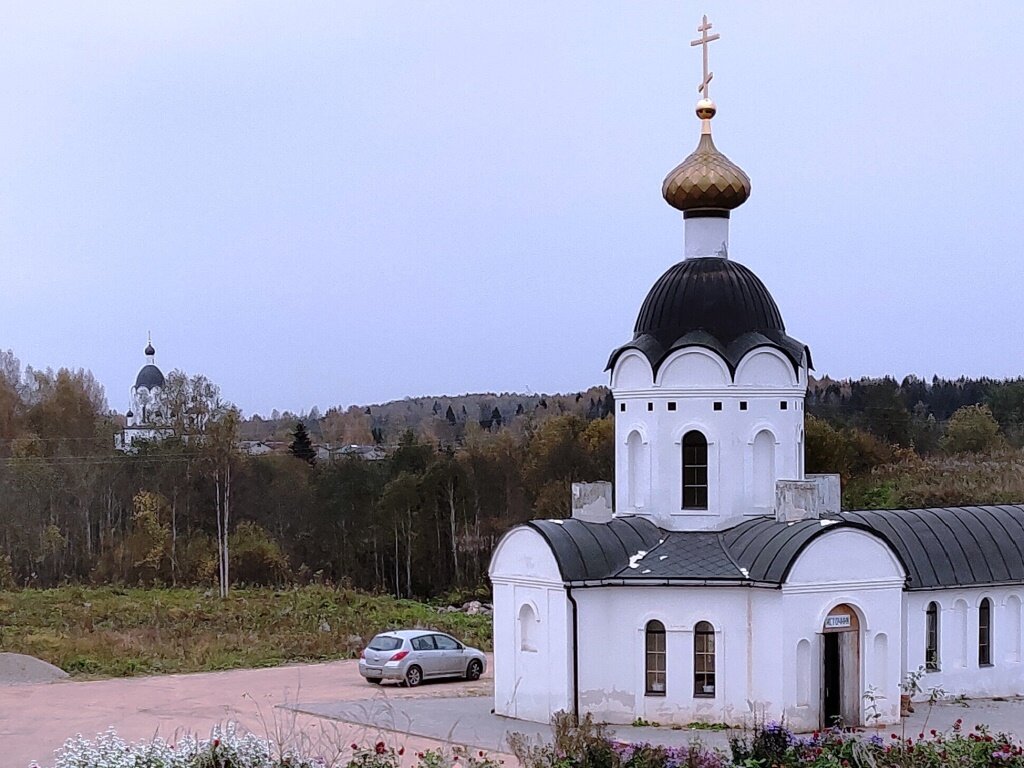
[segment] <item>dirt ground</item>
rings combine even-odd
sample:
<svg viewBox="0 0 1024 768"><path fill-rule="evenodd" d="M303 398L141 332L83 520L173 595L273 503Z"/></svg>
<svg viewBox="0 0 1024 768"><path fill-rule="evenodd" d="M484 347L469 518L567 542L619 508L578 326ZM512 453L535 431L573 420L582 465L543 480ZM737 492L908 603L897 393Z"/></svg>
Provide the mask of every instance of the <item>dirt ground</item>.
<svg viewBox="0 0 1024 768"><path fill-rule="evenodd" d="M413 690L394 686L370 686L359 676L356 661L342 661L323 664L297 665L278 668L93 681L71 681L0 686L0 768L26 768L33 759L43 766L51 765L54 751L77 733L90 738L112 726L124 739L139 740L158 734L168 739L187 731L205 734L216 724L234 721L256 733L300 744L329 755L339 750L347 754L351 743L369 744L380 738L413 753L436 744L429 739L387 732L384 728L322 719L282 708L303 701L337 701L373 698L440 697L489 694L494 688L491 669L477 682L458 681L426 684Z"/></svg>

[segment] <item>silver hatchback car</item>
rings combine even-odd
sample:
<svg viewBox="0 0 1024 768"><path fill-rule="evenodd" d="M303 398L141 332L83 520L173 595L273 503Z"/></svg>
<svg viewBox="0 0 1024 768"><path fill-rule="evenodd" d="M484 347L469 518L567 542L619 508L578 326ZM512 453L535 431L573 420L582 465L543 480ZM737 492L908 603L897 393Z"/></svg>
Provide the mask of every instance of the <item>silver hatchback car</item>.
<svg viewBox="0 0 1024 768"><path fill-rule="evenodd" d="M447 634L429 630L398 630L381 633L374 637L361 655L359 662L359 673L371 683L378 684L385 680L401 681L410 687L418 686L425 679L449 677L460 677L470 680L476 680L482 675L486 667L486 655L478 649L466 646Z"/></svg>

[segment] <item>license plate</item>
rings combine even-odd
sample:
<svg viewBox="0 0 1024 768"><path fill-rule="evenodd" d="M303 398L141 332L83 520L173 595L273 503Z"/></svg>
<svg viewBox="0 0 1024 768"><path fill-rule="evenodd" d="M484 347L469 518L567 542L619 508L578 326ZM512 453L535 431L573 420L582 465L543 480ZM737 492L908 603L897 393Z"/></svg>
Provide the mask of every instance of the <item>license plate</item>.
<svg viewBox="0 0 1024 768"><path fill-rule="evenodd" d="M372 675L378 675L382 672L382 668L378 667L371 667L367 666L366 669L367 674Z"/></svg>

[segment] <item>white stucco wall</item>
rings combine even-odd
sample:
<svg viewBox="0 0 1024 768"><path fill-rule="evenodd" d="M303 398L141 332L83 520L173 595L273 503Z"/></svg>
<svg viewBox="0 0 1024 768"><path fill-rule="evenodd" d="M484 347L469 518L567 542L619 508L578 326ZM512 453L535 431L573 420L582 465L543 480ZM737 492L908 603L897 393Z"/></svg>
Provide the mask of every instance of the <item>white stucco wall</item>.
<svg viewBox="0 0 1024 768"><path fill-rule="evenodd" d="M783 683L783 708L787 724L799 731L821 727L822 630L825 618L833 608L845 604L854 609L859 621L859 681L862 722L869 716L863 696L871 686L874 690L878 724L899 722L899 684L901 675L902 619L904 572L900 563L884 543L871 534L851 529L836 529L814 540L798 557L782 589L781 610L772 623L765 625L765 631L779 633L783 638L783 652L779 658ZM780 624L778 616L786 616Z"/></svg>
<svg viewBox="0 0 1024 768"><path fill-rule="evenodd" d="M547 723L552 713L572 708L571 627L569 606L555 559L542 536L530 528L518 527L506 534L495 549L490 568L494 597L493 629L496 714ZM523 627L523 619L532 620L534 624Z"/></svg>
<svg viewBox="0 0 1024 768"><path fill-rule="evenodd" d="M916 698L927 699L928 689L939 687L950 695L972 697L1013 696L1024 694L1024 668L1021 645L1022 623L1020 606L1024 596L1023 586L907 592L905 596L905 626L906 642L904 670L916 670L925 664L925 634L927 605L934 600L939 605L939 670L927 672L919 683L926 690ZM978 611L981 600L987 596L992 602L991 623L991 666L980 666L978 654Z"/></svg>
<svg viewBox="0 0 1024 768"><path fill-rule="evenodd" d="M772 593L755 595L753 590L743 588L675 587L599 587L573 590L580 612L580 712L591 712L597 720L613 723L631 723L637 716L664 723L719 722L742 718L746 712L745 701L748 683L746 641L754 598L772 597ZM716 698L695 698L693 669L694 629L701 620L713 624L716 642ZM666 690L663 696L645 694L645 628L650 620L661 621L666 631Z"/></svg>
<svg viewBox="0 0 1024 768"><path fill-rule="evenodd" d="M851 605L859 617L859 699L870 685L877 690L878 723L898 722L903 570L886 546L871 534L839 528L815 540L799 557L782 589L735 587L600 587L573 590L580 610L580 710L609 723L628 723L639 717L660 722L684 724L695 721L749 724L754 716L783 719L797 729L816 729L821 723L821 636L825 617L839 604ZM694 628L699 621L710 621L716 632L716 693L714 699L694 696ZM660 621L666 628L666 690L663 696L645 694L645 628L650 620ZM617 663L607 663L612 648Z"/></svg>
<svg viewBox="0 0 1024 768"><path fill-rule="evenodd" d="M878 724L899 722L899 683L905 673L925 664L925 608L933 599L940 607L939 670L923 675L922 688L940 687L948 694L975 697L1024 695L1024 586L904 592L904 570L885 544L871 533L838 527L815 539L798 557L781 589L707 586L578 587L572 591L579 607L579 699L581 710L609 723L628 723L639 717L666 723L712 722L749 723L754 716L784 720L798 731L822 726L821 706L823 629L825 617L840 604L852 608L858 619L858 688L862 721L868 723L872 713L862 695L872 688ZM495 552L490 571L494 587L495 713L540 722L573 705L572 610L553 555L542 535L522 526L505 535ZM694 696L694 628L700 620L713 624L716 641L716 693L714 699ZM650 620L659 620L666 629L667 686L663 697L645 694L645 627ZM978 664L978 607L985 596L992 601L991 666Z"/></svg>
<svg viewBox="0 0 1024 768"><path fill-rule="evenodd" d="M764 483L764 473L757 471L755 441L760 432L770 436L772 447L771 479L801 479L803 475L803 429L806 368L795 371L787 358L772 347L752 350L737 366L735 380L718 354L699 347L687 347L672 354L660 367L656 381L645 357L630 350L621 356L612 370L611 384L616 404L615 423L616 474L615 493L616 514L642 514L669 530L693 530L719 526L724 520L740 516L771 513L775 495L756 491ZM708 510L683 510L682 506L682 441L686 431L699 430L708 440ZM631 435L640 436L642 461L631 460L629 442ZM716 402L722 403L721 411L713 409Z"/></svg>

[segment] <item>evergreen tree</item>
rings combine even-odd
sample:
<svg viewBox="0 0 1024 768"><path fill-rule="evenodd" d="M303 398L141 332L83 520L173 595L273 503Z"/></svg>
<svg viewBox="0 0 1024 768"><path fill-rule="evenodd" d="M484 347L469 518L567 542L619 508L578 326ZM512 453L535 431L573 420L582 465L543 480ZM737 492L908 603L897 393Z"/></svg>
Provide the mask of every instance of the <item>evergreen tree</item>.
<svg viewBox="0 0 1024 768"><path fill-rule="evenodd" d="M456 422L456 417L455 413L450 405L449 405L446 412L446 419L450 425L455 426Z"/></svg>
<svg viewBox="0 0 1024 768"><path fill-rule="evenodd" d="M298 421L295 429L293 433L293 440L290 445L289 449L292 455L305 461L311 465L315 464L316 453L312 446L311 440L307 431L305 425L302 421Z"/></svg>

